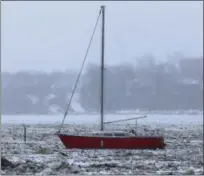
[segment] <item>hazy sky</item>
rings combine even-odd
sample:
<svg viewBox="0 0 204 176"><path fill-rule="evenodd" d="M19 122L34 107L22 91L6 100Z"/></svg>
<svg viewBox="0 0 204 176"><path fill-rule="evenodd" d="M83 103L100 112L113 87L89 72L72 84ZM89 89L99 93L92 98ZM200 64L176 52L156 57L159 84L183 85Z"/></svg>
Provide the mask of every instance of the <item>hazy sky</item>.
<svg viewBox="0 0 204 176"><path fill-rule="evenodd" d="M76 68L78 69L81 64L101 5L106 5L106 43L105 64L111 64L125 62L135 62L136 57L151 53L160 60L175 52L180 52L187 56L203 56L203 5L201 1L189 2L178 2L174 1L164 2L95 2L77 2L2 2L2 19L2 31L1 35L2 49L2 70L11 71L15 71L21 69L26 69L50 71L53 70ZM100 59L100 28L98 28L92 47L88 56L88 60L87 64L93 62L99 63Z"/></svg>

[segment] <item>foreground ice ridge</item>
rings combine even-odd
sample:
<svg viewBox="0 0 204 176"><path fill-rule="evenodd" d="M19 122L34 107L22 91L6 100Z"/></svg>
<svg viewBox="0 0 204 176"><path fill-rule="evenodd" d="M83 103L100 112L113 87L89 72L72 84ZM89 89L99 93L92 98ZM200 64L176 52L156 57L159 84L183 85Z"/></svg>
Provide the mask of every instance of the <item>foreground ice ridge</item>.
<svg viewBox="0 0 204 176"><path fill-rule="evenodd" d="M142 134L149 133L164 133L165 141L167 143L167 147L165 151L158 150L154 151L148 150L137 151L125 150L116 150L118 151L108 150L103 151L98 150L94 151L69 150L65 149L58 137L54 135L58 125L28 125L27 130L27 142L23 143L23 127L20 125L2 125L1 140L2 138L2 156L4 157L14 165L2 167L1 175L14 175L18 174L23 175L41 175L90 174L122 174L126 175L129 174L141 174L139 175L148 174L165 175L174 174L191 175L196 174L203 175L203 125L164 125L158 126L159 130L155 131L152 126L140 126L138 132ZM91 131L98 128L98 126L82 126L66 125L64 130L74 133L81 131ZM118 126L118 124L116 125L109 126L110 129L117 129L128 128L124 125Z"/></svg>

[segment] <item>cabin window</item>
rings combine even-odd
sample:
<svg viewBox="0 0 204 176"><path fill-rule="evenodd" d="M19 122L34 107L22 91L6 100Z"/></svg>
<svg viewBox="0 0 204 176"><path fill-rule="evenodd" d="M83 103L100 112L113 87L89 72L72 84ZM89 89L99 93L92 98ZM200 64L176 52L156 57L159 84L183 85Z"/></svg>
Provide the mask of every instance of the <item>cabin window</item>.
<svg viewBox="0 0 204 176"><path fill-rule="evenodd" d="M127 136L123 133L115 133L114 135L119 137L120 136Z"/></svg>
<svg viewBox="0 0 204 176"><path fill-rule="evenodd" d="M102 135L107 136L112 136L112 133L105 133Z"/></svg>

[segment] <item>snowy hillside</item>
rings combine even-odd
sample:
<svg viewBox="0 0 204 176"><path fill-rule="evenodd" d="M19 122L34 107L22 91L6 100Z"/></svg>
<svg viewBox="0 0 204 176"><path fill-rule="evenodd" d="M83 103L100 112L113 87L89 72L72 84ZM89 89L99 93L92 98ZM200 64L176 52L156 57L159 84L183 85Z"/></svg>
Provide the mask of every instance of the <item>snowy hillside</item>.
<svg viewBox="0 0 204 176"><path fill-rule="evenodd" d="M148 112L152 113L175 114L195 114L203 111L203 80L202 78L203 68L200 61L203 61L203 58L185 59L177 63L179 68L170 62L158 63L147 60L143 63L139 63L135 65L129 64L124 64L107 66L104 78L104 109L106 113L124 113L122 114ZM66 108L76 80L78 71L69 71L59 72L55 71L50 73L38 72L28 72L22 71L15 73L2 72L2 114L8 114L12 115L19 114L55 114L64 113ZM88 113L99 112L100 108L100 68L96 65L90 65L84 73L81 78L71 105L70 113Z"/></svg>

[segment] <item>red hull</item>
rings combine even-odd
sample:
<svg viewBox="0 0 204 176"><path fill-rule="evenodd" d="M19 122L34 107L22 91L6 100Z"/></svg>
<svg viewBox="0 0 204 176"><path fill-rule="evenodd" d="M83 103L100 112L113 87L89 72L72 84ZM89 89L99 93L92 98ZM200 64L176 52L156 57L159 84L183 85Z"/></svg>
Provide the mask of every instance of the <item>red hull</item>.
<svg viewBox="0 0 204 176"><path fill-rule="evenodd" d="M81 149L164 149L166 145L165 146L164 140L162 136L146 136L120 137L121 138L113 137L106 137L86 136L69 135L63 134L58 134L59 137L64 145L67 149L74 149L72 148Z"/></svg>

